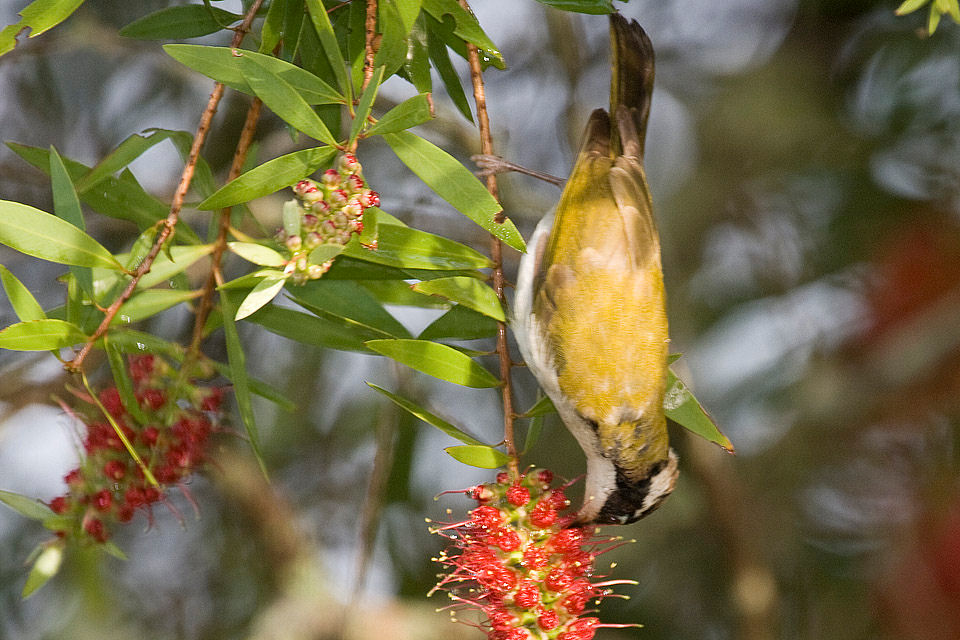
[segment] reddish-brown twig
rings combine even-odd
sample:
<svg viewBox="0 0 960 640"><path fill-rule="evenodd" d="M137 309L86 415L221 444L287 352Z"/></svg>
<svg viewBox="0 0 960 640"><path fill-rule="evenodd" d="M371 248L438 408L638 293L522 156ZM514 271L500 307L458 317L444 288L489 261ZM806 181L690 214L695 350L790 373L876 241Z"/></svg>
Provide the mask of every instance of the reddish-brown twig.
<svg viewBox="0 0 960 640"><path fill-rule="evenodd" d="M201 149L206 139L214 115L224 92L224 85L216 82L203 112L184 168L179 183L172 200L170 210L150 250L134 271L132 279L122 293L106 310L104 319L74 358L64 365L69 369L75 371L81 371L83 363L96 341L105 334L122 305L132 296L140 281L150 270L165 243L170 239L178 222L185 197L191 183ZM255 0L245 16L240 26L236 28L231 47L238 47L249 30L256 14L263 0Z"/></svg>
<svg viewBox="0 0 960 640"><path fill-rule="evenodd" d="M496 349L499 359L500 376L503 384L502 391L504 414L504 441L510 460L507 468L514 477L519 477L518 458L514 432L514 417L511 377L512 362L508 347L506 324L499 321L497 329L497 338ZM475 45L467 42L467 50L478 120L482 154L494 155L492 136L486 104L485 90L479 53ZM505 287L502 257L502 242L491 234L491 258L493 262L493 287L502 305L506 308ZM499 200L497 181L495 175L486 175L486 185L490 193ZM498 224L503 223L505 218L502 209L495 219ZM460 0L461 5L470 12L470 8L466 0Z"/></svg>
<svg viewBox="0 0 960 640"><path fill-rule="evenodd" d="M363 69L363 80L361 91L366 89L370 82L374 71L374 59L377 51L376 40L376 28L378 5L377 0L367 0L366 7L365 32L365 55Z"/></svg>

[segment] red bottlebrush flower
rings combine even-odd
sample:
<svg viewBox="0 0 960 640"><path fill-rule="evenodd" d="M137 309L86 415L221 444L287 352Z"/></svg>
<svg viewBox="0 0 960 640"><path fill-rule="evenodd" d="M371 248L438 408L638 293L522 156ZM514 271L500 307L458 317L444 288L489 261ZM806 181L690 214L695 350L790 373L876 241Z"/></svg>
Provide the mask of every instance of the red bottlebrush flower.
<svg viewBox="0 0 960 640"><path fill-rule="evenodd" d="M119 460L114 459L108 461L104 464L103 471L106 477L116 481L122 480L126 474L126 464Z"/></svg>
<svg viewBox="0 0 960 640"><path fill-rule="evenodd" d="M147 426L140 434L140 439L146 446L152 447L156 444L159 437L159 431L157 427L153 426Z"/></svg>
<svg viewBox="0 0 960 640"><path fill-rule="evenodd" d="M112 494L107 488L95 493L91 501L95 509L102 512L108 511L112 504Z"/></svg>
<svg viewBox="0 0 960 640"><path fill-rule="evenodd" d="M161 496L160 492L153 486L144 488L144 498L146 504L151 504L160 500Z"/></svg>
<svg viewBox="0 0 960 640"><path fill-rule="evenodd" d="M124 495L124 503L128 506L135 509L148 503L144 488L134 485L127 489Z"/></svg>
<svg viewBox="0 0 960 640"><path fill-rule="evenodd" d="M509 503L518 507L525 506L530 500L530 491L526 488L518 485L514 485L507 489L506 493L506 497Z"/></svg>
<svg viewBox="0 0 960 640"><path fill-rule="evenodd" d="M223 387L211 387L207 389L200 406L203 411L210 411L215 412L220 410L222 404L223 394Z"/></svg>
<svg viewBox="0 0 960 640"><path fill-rule="evenodd" d="M329 187L335 187L339 185L341 180L340 174L337 170L333 169L327 169L322 175L321 179L324 184Z"/></svg>
<svg viewBox="0 0 960 640"><path fill-rule="evenodd" d="M543 470L535 470L514 481L505 473L498 475L498 483L474 487L464 492L481 504L469 512L469 520L439 527L433 531L451 538L453 548L436 559L446 567L446 572L434 590L446 590L457 606L477 608L486 616L485 627L489 640L590 640L598 627L623 625L601 624L597 618L579 618L590 602L609 595L609 585L631 581L616 581L594 584L590 582L596 556L610 540L595 540L592 528L560 528L572 518L559 515L555 504L562 502L563 509L568 506L562 490L549 488L554 477Z"/></svg>
<svg viewBox="0 0 960 640"><path fill-rule="evenodd" d="M50 501L48 506L54 513L59 514L63 514L69 509L70 505L67 496L59 496Z"/></svg>
<svg viewBox="0 0 960 640"><path fill-rule="evenodd" d="M100 401L111 416L116 419L120 419L124 415L125 411L117 387L110 387L101 391L98 396Z"/></svg>
<svg viewBox="0 0 960 640"><path fill-rule="evenodd" d="M117 506L116 517L119 522L125 523L130 521L133 517L135 512L134 508L126 504L121 504Z"/></svg>
<svg viewBox="0 0 960 640"><path fill-rule="evenodd" d="M83 524L83 530L88 534L96 541L102 543L106 542L109 538L109 533L101 520L96 518L87 518Z"/></svg>
<svg viewBox="0 0 960 640"><path fill-rule="evenodd" d="M137 399L141 406L155 411L161 408L166 403L166 394L160 389L149 388L136 395Z"/></svg>
<svg viewBox="0 0 960 640"><path fill-rule="evenodd" d="M83 478L81 473L79 469L74 469L64 476L64 481L72 488L81 485L83 482Z"/></svg>
<svg viewBox="0 0 960 640"><path fill-rule="evenodd" d="M148 354L130 358L129 368L131 377L135 383L139 385L152 375L154 368L154 356Z"/></svg>

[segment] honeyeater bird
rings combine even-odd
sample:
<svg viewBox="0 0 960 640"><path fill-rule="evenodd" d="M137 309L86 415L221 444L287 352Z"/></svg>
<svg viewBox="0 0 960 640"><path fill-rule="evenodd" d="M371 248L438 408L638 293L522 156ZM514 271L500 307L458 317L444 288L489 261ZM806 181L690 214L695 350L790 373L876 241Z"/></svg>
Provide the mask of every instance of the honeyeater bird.
<svg viewBox="0 0 960 640"><path fill-rule="evenodd" d="M643 164L645 136L654 77L654 53L649 39L639 24L614 13L610 18L612 69L610 113L600 108L591 113L576 161L553 214L545 217L538 225L519 267L512 322L517 341L527 364L588 457L584 502L577 515L580 523L621 524L636 521L656 508L673 489L678 473L678 458L669 445L663 404L668 368L668 334L659 240Z"/></svg>

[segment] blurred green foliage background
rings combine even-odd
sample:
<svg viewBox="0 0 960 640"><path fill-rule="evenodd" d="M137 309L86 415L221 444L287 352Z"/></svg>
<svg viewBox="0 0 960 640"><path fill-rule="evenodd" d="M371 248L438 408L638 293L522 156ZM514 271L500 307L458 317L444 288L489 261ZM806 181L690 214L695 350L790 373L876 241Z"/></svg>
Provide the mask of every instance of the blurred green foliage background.
<svg viewBox="0 0 960 640"><path fill-rule="evenodd" d="M925 11L897 19L895 2L864 0L634 0L621 9L644 24L658 53L658 74L647 145L648 172L660 223L674 352L685 354L676 366L739 449L735 458L678 430L671 435L683 463L679 489L654 516L616 532L638 540L610 554L613 576L638 580L627 601L607 600L601 610L609 621L642 622L645 628L599 632L603 639L955 639L960 637L960 499L958 433L960 379L960 27L946 20L930 38L923 37ZM429 535L423 518L450 519L469 505L463 496L432 497L485 480L487 474L452 462L441 450L454 442L392 409L363 382L399 387L491 443L500 439L501 414L496 392L458 389L366 356L313 350L258 330L245 331L252 374L280 385L300 406L293 416L258 404L272 486L265 485L242 440L225 438L216 468L191 486L203 513L184 527L160 509L150 530L140 518L118 538L131 558L73 557L61 576L28 601L20 601L25 558L46 532L6 510L0 512L0 639L476 638L481 632L449 623L424 596L434 579L439 537ZM0 139L46 146L91 165L130 134L153 126L192 131L211 84L168 59L157 45L117 37L116 29L168 3L161 1L89 0L72 19L0 60ZM606 18L558 13L533 2L487 0L474 7L482 25L502 49L509 69L487 73L487 93L498 153L529 167L565 176L588 112L608 101ZM75 455L66 421L49 398L65 381L53 360L2 353L0 357L0 487L46 499L56 496ZM424 188L379 142L357 153L386 210L419 227L485 248L487 239ZM526 234L559 197L556 188L513 174L500 183L506 210ZM0 197L50 209L48 180L0 147ZM583 472L582 453L554 418L525 460L573 477ZM422 133L466 162L478 149L476 131L438 94L437 117ZM232 93L221 106L206 157L224 175L248 100ZM56 268L0 248L0 258L49 306L61 299ZM132 167L149 191L168 199L181 166L173 148L157 147ZM259 161L291 147L287 129L268 116L257 131ZM98 217L91 231L115 251L133 236L123 223ZM184 312L147 327L171 339L189 335L190 321ZM396 80L382 90L380 112L413 92ZM516 393L521 407L533 403L536 385L519 369ZM419 329L436 316L431 310L401 310L397 317ZM280 196L253 205L266 222L279 215ZM0 24L11 23L24 1L0 5ZM11 309L0 302L2 325L14 321Z"/></svg>

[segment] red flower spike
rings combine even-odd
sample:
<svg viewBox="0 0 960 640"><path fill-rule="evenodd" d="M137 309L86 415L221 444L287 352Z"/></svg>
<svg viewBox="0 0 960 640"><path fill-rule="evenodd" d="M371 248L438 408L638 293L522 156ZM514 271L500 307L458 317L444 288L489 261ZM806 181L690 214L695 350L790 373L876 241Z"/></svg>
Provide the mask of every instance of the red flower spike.
<svg viewBox="0 0 960 640"><path fill-rule="evenodd" d="M610 592L606 587L630 581L610 581L594 584L590 582L596 555L609 547L613 540L593 539L593 528L562 527L571 523L573 516L562 515L554 504L560 502L567 506L562 490L549 488L552 474L532 468L527 475L513 480L505 472L498 476L498 484L472 487L464 492L478 502L467 520L438 527L433 531L449 538L454 547L437 560L448 569L435 589L447 589L458 607L479 609L486 617L482 626L490 640L591 640L597 627L626 625L601 624L597 618L579 619L592 599Z"/></svg>
<svg viewBox="0 0 960 640"><path fill-rule="evenodd" d="M156 389L147 389L137 395L137 399L141 406L155 411L162 407L166 401L166 397L163 391Z"/></svg>
<svg viewBox="0 0 960 640"><path fill-rule="evenodd" d="M111 416L117 419L121 418L125 412L118 390L114 386L101 391L98 396L100 401Z"/></svg>
<svg viewBox="0 0 960 640"><path fill-rule="evenodd" d="M154 355L143 355L130 358L130 375L134 382L138 385L142 383L153 373L154 367Z"/></svg>
<svg viewBox="0 0 960 640"><path fill-rule="evenodd" d="M140 433L140 439L146 446L152 447L156 444L159 437L159 430L154 426L148 426Z"/></svg>
<svg viewBox="0 0 960 640"><path fill-rule="evenodd" d="M509 474L506 472L499 472L496 477L496 482L499 484L507 484L509 481Z"/></svg>
<svg viewBox="0 0 960 640"><path fill-rule="evenodd" d="M82 529L96 541L102 543L106 542L110 536L103 523L100 519L94 518L89 518L84 521Z"/></svg>
<svg viewBox="0 0 960 640"><path fill-rule="evenodd" d="M69 510L69 502L67 496L58 496L52 500L48 505L53 512L57 514L62 514Z"/></svg>
<svg viewBox="0 0 960 640"><path fill-rule="evenodd" d="M126 474L126 464L119 460L114 459L108 461L104 464L103 471L105 476L115 481L119 481L123 479Z"/></svg>
<svg viewBox="0 0 960 640"><path fill-rule="evenodd" d="M95 509L102 512L108 511L112 504L112 494L108 489L103 489L95 494L92 499L92 503Z"/></svg>
<svg viewBox="0 0 960 640"><path fill-rule="evenodd" d="M553 481L553 474L550 470L546 469L541 469L537 471L537 479L541 484L545 485L545 488L549 486Z"/></svg>
<svg viewBox="0 0 960 640"><path fill-rule="evenodd" d="M513 505L519 507L525 506L530 500L530 491L525 487L514 485L507 490L506 495L507 500Z"/></svg>
<svg viewBox="0 0 960 640"><path fill-rule="evenodd" d="M134 508L126 504L122 504L117 506L116 517L119 522L125 523L130 521L133 517L135 512Z"/></svg>

